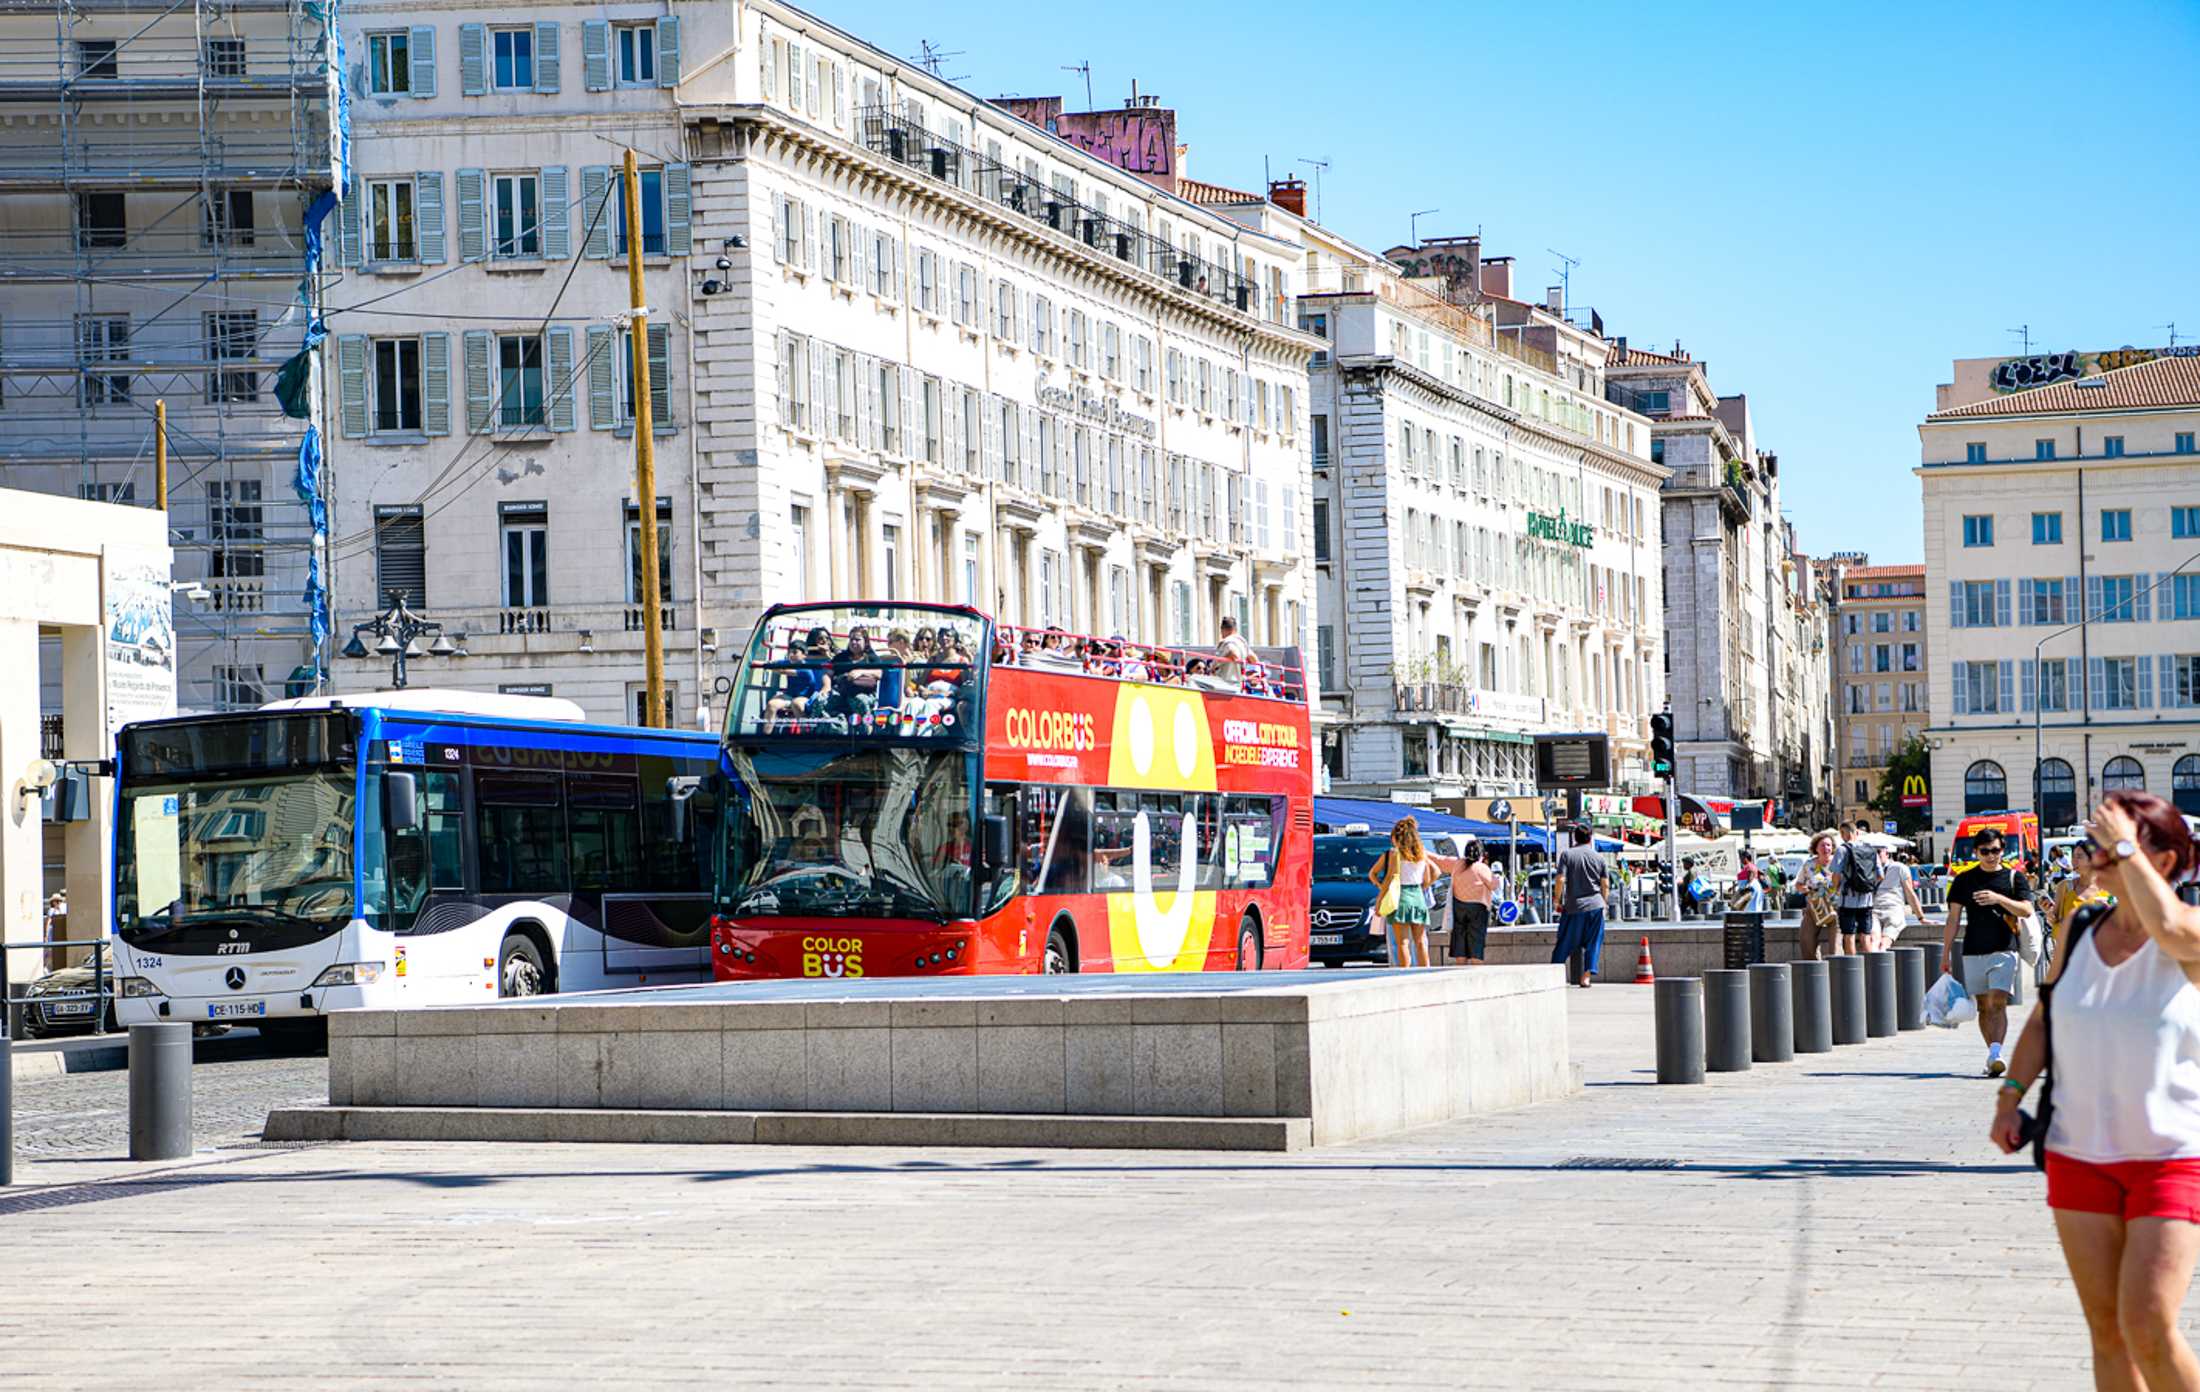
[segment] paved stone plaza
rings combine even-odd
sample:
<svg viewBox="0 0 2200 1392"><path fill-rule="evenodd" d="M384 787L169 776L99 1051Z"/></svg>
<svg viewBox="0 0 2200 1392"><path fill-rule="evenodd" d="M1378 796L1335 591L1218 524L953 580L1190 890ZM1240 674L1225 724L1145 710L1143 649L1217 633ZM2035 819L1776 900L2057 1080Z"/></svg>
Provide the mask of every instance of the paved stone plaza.
<svg viewBox="0 0 2200 1392"><path fill-rule="evenodd" d="M1579 1099L1298 1155L391 1144L258 1148L241 1136L185 1165L133 1166L88 1141L31 1152L0 1207L10 1253L37 1253L11 1287L0 1355L10 1386L76 1387L158 1367L164 1386L311 1385L501 1387L592 1384L822 1387L1883 1387L2009 1389L2086 1386L2083 1331L2032 1171L1984 1147L1988 1094L1975 1033L1916 1033L1683 1089L1651 1082L1649 990L1608 985L1572 995L1574 1046L1590 1086ZM295 1063L268 1066L270 1102L296 1094Z"/></svg>

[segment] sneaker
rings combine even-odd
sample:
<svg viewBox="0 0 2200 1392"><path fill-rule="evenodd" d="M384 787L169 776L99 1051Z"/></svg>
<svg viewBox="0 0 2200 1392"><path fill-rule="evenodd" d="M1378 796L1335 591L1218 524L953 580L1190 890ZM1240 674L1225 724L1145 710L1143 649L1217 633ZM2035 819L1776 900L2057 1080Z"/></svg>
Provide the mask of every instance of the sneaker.
<svg viewBox="0 0 2200 1392"><path fill-rule="evenodd" d="M1985 1074L1988 1078L1999 1078L2006 1072L2006 1063L2001 1057L1990 1057L1986 1065Z"/></svg>

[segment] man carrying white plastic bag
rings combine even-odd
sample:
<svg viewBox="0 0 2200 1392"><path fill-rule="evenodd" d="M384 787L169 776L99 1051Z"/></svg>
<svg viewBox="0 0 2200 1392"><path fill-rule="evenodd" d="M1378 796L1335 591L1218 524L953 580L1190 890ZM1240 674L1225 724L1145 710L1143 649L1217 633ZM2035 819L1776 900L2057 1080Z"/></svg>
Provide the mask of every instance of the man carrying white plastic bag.
<svg viewBox="0 0 2200 1392"><path fill-rule="evenodd" d="M1973 1020L1977 1014L1976 1004L1959 980L1944 972L1924 997L1923 1018L1927 1024L1944 1028L1956 1028Z"/></svg>

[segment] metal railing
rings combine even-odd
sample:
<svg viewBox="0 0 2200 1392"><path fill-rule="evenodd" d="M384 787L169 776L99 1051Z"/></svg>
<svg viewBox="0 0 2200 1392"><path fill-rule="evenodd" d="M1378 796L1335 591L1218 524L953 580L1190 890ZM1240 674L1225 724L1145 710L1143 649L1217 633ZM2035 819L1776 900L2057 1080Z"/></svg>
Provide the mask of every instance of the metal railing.
<svg viewBox="0 0 2200 1392"><path fill-rule="evenodd" d="M37 939L9 942L0 939L0 1007L4 1007L7 1040L27 1037L23 1024L34 1009L40 1014L44 1030L79 1019L90 1020L93 1033L101 1033L108 1022L115 993L102 938L83 939L42 937ZM14 952L42 949L50 953L93 949L93 984L90 990L33 993L35 987L52 969L38 974L18 993L11 983L10 962Z"/></svg>

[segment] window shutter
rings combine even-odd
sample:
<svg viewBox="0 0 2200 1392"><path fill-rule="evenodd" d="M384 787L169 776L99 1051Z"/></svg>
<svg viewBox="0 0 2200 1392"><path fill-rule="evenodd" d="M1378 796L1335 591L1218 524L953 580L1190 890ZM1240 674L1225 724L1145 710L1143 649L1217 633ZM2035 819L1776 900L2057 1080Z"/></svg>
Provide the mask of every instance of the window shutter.
<svg viewBox="0 0 2200 1392"><path fill-rule="evenodd" d="M599 430L614 430L617 426L615 392L615 356L618 350L615 331L607 326L589 326L585 343L587 348L591 428Z"/></svg>
<svg viewBox="0 0 2200 1392"><path fill-rule="evenodd" d="M1997 579L1994 583L1995 590L1996 618L1996 626L2007 627L2011 625L2010 600L2010 582L2006 579Z"/></svg>
<svg viewBox="0 0 2200 1392"><path fill-rule="evenodd" d="M785 205L782 199L775 195L771 199L771 250L775 263L785 264Z"/></svg>
<svg viewBox="0 0 2200 1392"><path fill-rule="evenodd" d="M2015 704L2013 686L2013 670L2014 664L2012 660L2003 660L1998 663L1999 702L1996 710L2005 713L2013 712Z"/></svg>
<svg viewBox="0 0 2200 1392"><path fill-rule="evenodd" d="M2133 583L2135 592L2135 610L2134 621L2142 623L2151 622L2152 590L2150 584L2151 576L2142 573L2134 577Z"/></svg>
<svg viewBox="0 0 2200 1392"><path fill-rule="evenodd" d="M487 331L465 331L463 338L464 364L468 410L468 429L475 434L489 431L494 412L494 397L492 377L493 335Z"/></svg>
<svg viewBox="0 0 2200 1392"><path fill-rule="evenodd" d="M462 93L466 96L482 96L486 90L486 38L484 26L479 24L461 25L461 71Z"/></svg>
<svg viewBox="0 0 2200 1392"><path fill-rule="evenodd" d="M913 367L903 364L899 369L901 392L901 403L899 415L901 430L901 454L912 459L921 459L923 455L923 424L919 410L918 375Z"/></svg>
<svg viewBox="0 0 2200 1392"><path fill-rule="evenodd" d="M584 88L591 93L609 90L611 86L610 47L610 24L603 20L588 20L583 22L584 60Z"/></svg>
<svg viewBox="0 0 2200 1392"><path fill-rule="evenodd" d="M2033 660L2026 659L2022 664L2022 674L2021 709L2027 713L2035 709L2038 674L2038 664Z"/></svg>
<svg viewBox="0 0 2200 1392"><path fill-rule="evenodd" d="M568 326L558 325L548 328L546 348L546 383L549 425L553 432L572 431L575 427L573 380L574 375L572 329Z"/></svg>
<svg viewBox="0 0 2200 1392"><path fill-rule="evenodd" d="M846 283L855 288L864 289L868 288L869 232L862 225L843 218L841 225L847 246L850 278Z"/></svg>
<svg viewBox="0 0 2200 1392"><path fill-rule="evenodd" d="M831 436L836 426L837 405L830 393L830 376L827 370L827 359L831 348L824 340L813 337L809 343L809 358L812 376L811 409L811 432L822 439Z"/></svg>
<svg viewBox="0 0 2200 1392"><path fill-rule="evenodd" d="M1950 581L1950 623L1952 628L1965 628L1964 601L1964 587L1962 581Z"/></svg>
<svg viewBox="0 0 2200 1392"><path fill-rule="evenodd" d="M338 338L338 353L341 411L340 418L341 432L346 437L356 438L368 434L369 426L366 390L368 339L362 335L348 335Z"/></svg>
<svg viewBox="0 0 2200 1392"><path fill-rule="evenodd" d="M1028 491L1033 489L1037 470L1038 411L1027 408L1019 411L1023 435L1022 447L1020 451L1020 478L1013 481Z"/></svg>
<svg viewBox="0 0 2200 1392"><path fill-rule="evenodd" d="M817 262L816 219L814 208L803 202L800 206L801 220L801 266L806 270L814 270Z"/></svg>
<svg viewBox="0 0 2200 1392"><path fill-rule="evenodd" d="M858 419L857 424L857 441L861 447L877 451L880 446L880 406L878 397L877 360L867 355L858 355L856 361L861 380L857 398Z"/></svg>
<svg viewBox="0 0 2200 1392"><path fill-rule="evenodd" d="M402 592L409 604L427 607L424 520L420 507L392 507L385 511L378 509L375 519L377 605L389 602L393 591Z"/></svg>
<svg viewBox="0 0 2200 1392"><path fill-rule="evenodd" d="M560 26L555 22L538 22L535 26L535 49L534 56L535 92L542 94L556 94L560 88L560 57L559 44Z"/></svg>
<svg viewBox="0 0 2200 1392"><path fill-rule="evenodd" d="M432 26L411 27L409 41L411 95L415 98L431 98L437 96L435 50L436 29Z"/></svg>
<svg viewBox="0 0 2200 1392"><path fill-rule="evenodd" d="M998 395L988 395L984 400L983 410L981 454L981 475L989 476L1000 472L999 462L1004 455L1001 415L1003 398Z"/></svg>
<svg viewBox="0 0 2200 1392"><path fill-rule="evenodd" d="M659 85L663 87L677 87L680 77L680 22L677 16L665 16L656 20L656 59Z"/></svg>
<svg viewBox="0 0 2200 1392"><path fill-rule="evenodd" d="M424 431L431 435L446 435L450 433L450 335L446 332L436 331L422 334L423 420Z"/></svg>
<svg viewBox="0 0 2200 1392"><path fill-rule="evenodd" d="M2137 692L2137 709L2152 709L2154 705L2153 692L2153 664L2148 661L2144 654L2133 658L2136 676ZM2165 687L2163 704L2168 705L2169 688Z"/></svg>
<svg viewBox="0 0 2200 1392"><path fill-rule="evenodd" d="M2087 658L2089 687L2091 694L2091 705L2097 710L2106 706L2106 697L2105 660L2099 657Z"/></svg>
<svg viewBox="0 0 2200 1392"><path fill-rule="evenodd" d="M342 203L339 216L339 263L346 268L358 267L362 262L364 242L362 227L365 214L366 192L365 181L355 175Z"/></svg>
<svg viewBox="0 0 2200 1392"><path fill-rule="evenodd" d="M650 378L650 390L653 430L665 430L673 427L670 399L669 346L669 324L653 323L648 326L647 344Z"/></svg>
<svg viewBox="0 0 2200 1392"><path fill-rule="evenodd" d="M439 171L422 171L415 174L416 210L418 226L417 247L420 262L425 265L440 265L446 258L446 246L443 174Z"/></svg>
<svg viewBox="0 0 2200 1392"><path fill-rule="evenodd" d="M484 190L485 174L481 169L462 169L457 172L457 183L459 210L459 259L463 262L477 262L486 259Z"/></svg>
<svg viewBox="0 0 2200 1392"><path fill-rule="evenodd" d="M541 243L545 259L562 260L571 257L568 176L566 167L550 167L540 171Z"/></svg>
<svg viewBox="0 0 2200 1392"><path fill-rule="evenodd" d="M2017 585L2017 618L2020 626L2029 626L2034 624L2037 616L2035 610L2033 583L2030 578L2019 578Z"/></svg>
<svg viewBox="0 0 2200 1392"><path fill-rule="evenodd" d="M2075 622L2084 617L2083 608L2083 593L2080 578L2075 576L2065 577L2063 590L2065 610L2063 618L2065 622Z"/></svg>
<svg viewBox="0 0 2200 1392"><path fill-rule="evenodd" d="M2189 703L2179 698L2175 676L2175 658L2169 654L2159 654L2158 658L2160 690L2160 703L2163 708L2182 708Z"/></svg>
<svg viewBox="0 0 2200 1392"><path fill-rule="evenodd" d="M667 246L669 256L686 258L691 252L691 167L685 163L665 166L663 181Z"/></svg>
<svg viewBox="0 0 2200 1392"><path fill-rule="evenodd" d="M792 420L792 403L789 393L790 388L788 366L792 335L783 329L777 336L774 356L775 378L775 399L779 412L779 418L782 425L790 424Z"/></svg>
<svg viewBox="0 0 2200 1392"><path fill-rule="evenodd" d="M2102 578L2098 575L2090 575L2086 577L2085 592L2085 607L2081 617L2089 621L2097 621L2102 612L2104 604Z"/></svg>
<svg viewBox="0 0 2200 1392"><path fill-rule="evenodd" d="M1952 685L1952 710L1955 715L1969 714L1967 672L1970 664L1959 662L1951 665ZM1852 704L1851 711L1855 714L1856 708ZM1852 688L1853 693L1861 688Z"/></svg>
<svg viewBox="0 0 2200 1392"><path fill-rule="evenodd" d="M609 206L611 188L609 166L587 166L582 169L580 215L585 221L584 256L594 259L608 259L611 253L613 227L616 215Z"/></svg>

